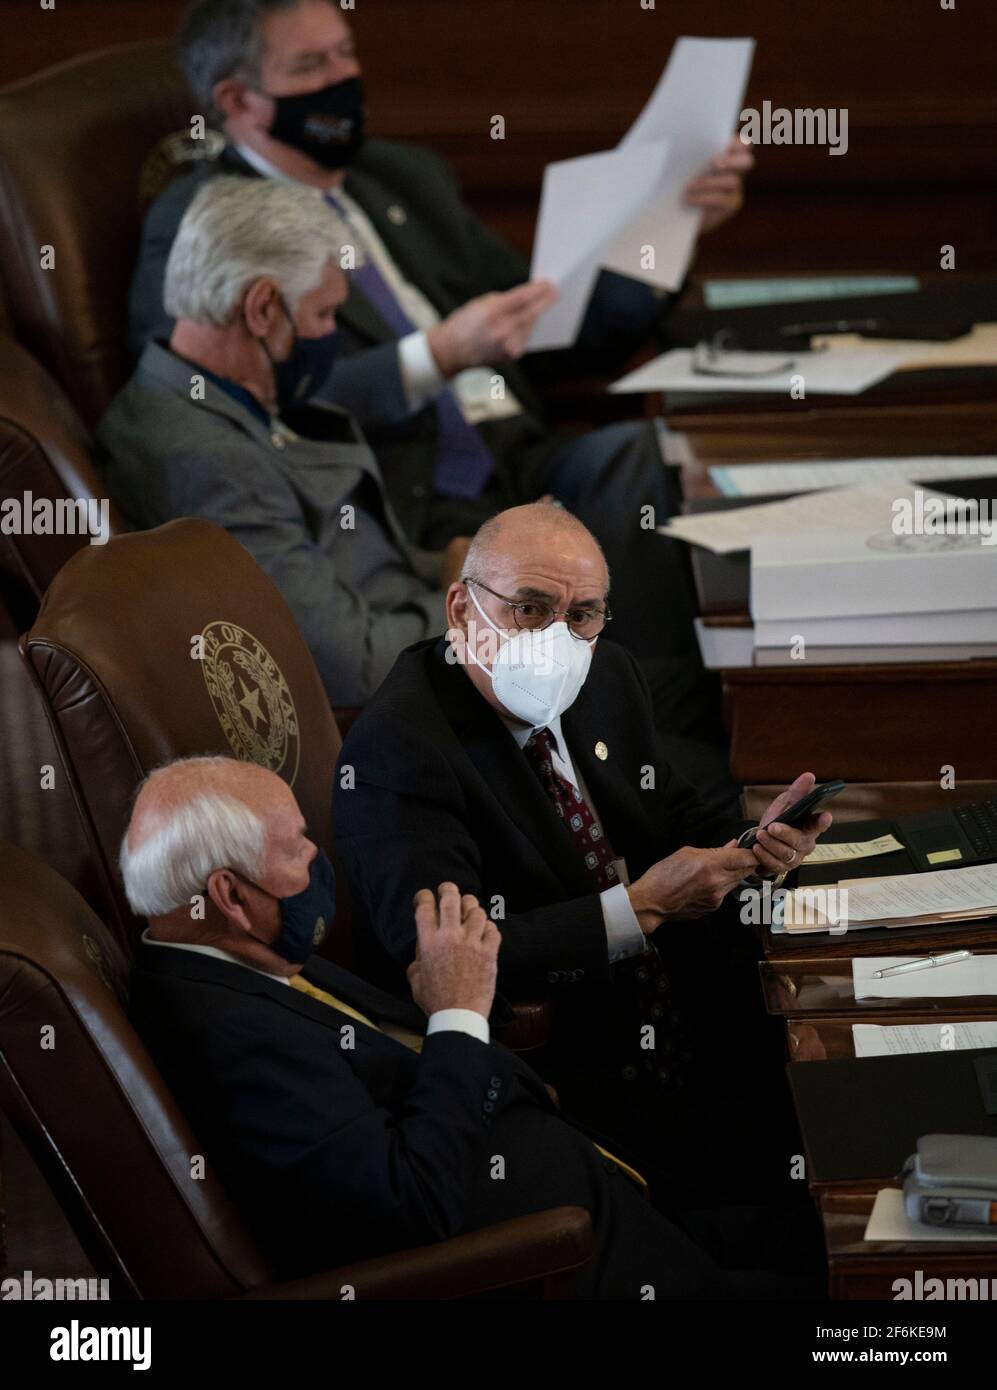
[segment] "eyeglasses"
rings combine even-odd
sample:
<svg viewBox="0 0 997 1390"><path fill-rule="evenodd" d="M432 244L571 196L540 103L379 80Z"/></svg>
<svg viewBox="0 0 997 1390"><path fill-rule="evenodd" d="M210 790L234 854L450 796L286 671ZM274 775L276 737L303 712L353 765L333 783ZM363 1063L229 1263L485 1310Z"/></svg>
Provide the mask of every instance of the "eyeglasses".
<svg viewBox="0 0 997 1390"><path fill-rule="evenodd" d="M500 594L475 579L464 577L461 581L465 584L472 584L499 599L511 610L515 626L521 630L532 631L544 630L552 624L556 618L564 618L571 634L580 640L589 641L599 635L612 616L608 608L590 608L578 607L558 611L542 601L532 599L519 601Z"/></svg>

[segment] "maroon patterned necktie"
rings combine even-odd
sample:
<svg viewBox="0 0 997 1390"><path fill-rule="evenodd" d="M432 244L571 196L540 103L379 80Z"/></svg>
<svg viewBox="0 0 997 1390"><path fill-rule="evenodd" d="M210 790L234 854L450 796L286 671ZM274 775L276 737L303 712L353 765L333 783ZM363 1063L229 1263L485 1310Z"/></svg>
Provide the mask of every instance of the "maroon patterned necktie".
<svg viewBox="0 0 997 1390"><path fill-rule="evenodd" d="M524 750L542 785L575 842L582 859L601 891L616 886L620 881L615 865L615 855L596 821L592 811L579 790L554 768L552 756L556 748L555 740L549 729L543 728L534 732L527 741Z"/></svg>
<svg viewBox="0 0 997 1390"><path fill-rule="evenodd" d="M616 963L614 973L621 987L628 990L641 1021L654 1026L655 1048L649 1052L627 1047L627 1058L622 1070L625 1080L635 1080L642 1070L667 1087L682 1086L688 1059L680 1016L670 1004L670 981L653 943L648 941L644 954ZM579 852L600 890L611 888L620 882L612 849L596 822L592 810L580 792L554 768L552 758L557 743L548 728L534 731L526 744L524 750L540 781L577 845Z"/></svg>

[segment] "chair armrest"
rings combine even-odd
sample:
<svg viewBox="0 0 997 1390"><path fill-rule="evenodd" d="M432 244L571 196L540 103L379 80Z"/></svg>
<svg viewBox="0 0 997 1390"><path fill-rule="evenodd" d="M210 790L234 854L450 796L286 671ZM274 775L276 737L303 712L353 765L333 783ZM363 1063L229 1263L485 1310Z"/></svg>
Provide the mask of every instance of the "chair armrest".
<svg viewBox="0 0 997 1390"><path fill-rule="evenodd" d="M593 1243L590 1213L583 1208L566 1206L508 1220L431 1245L380 1256L307 1277L262 1287L238 1297L253 1300L342 1300L345 1285L354 1289L354 1298L393 1300L454 1299L539 1280L547 1281L546 1296L556 1296L560 1286L551 1278L579 1268L591 1258Z"/></svg>
<svg viewBox="0 0 997 1390"><path fill-rule="evenodd" d="M550 999L516 1001L510 1005L513 1017L510 1021L499 1028L495 1029L496 1039L511 1050L517 1052L531 1051L543 1046L549 1041L553 1026L553 1007Z"/></svg>

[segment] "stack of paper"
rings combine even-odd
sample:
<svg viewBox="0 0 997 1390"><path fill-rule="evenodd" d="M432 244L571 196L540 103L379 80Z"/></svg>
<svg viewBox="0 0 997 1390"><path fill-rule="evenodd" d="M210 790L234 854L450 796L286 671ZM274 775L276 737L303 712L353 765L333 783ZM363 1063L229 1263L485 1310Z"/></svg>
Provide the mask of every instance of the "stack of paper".
<svg viewBox="0 0 997 1390"><path fill-rule="evenodd" d="M877 646L992 642L997 640L997 534L972 529L970 524L943 532L905 529L902 512L893 509L889 523L869 517L864 526L845 530L800 531L758 538L751 547L751 608L757 647L826 646ZM910 502L910 516L915 516L916 500L901 495L895 502ZM937 493L921 494L942 501Z"/></svg>
<svg viewBox="0 0 997 1390"><path fill-rule="evenodd" d="M983 864L956 869L874 878L843 880L835 884L798 888L784 897L784 926L787 933L835 930L840 932L854 929L924 927L997 915L997 864Z"/></svg>

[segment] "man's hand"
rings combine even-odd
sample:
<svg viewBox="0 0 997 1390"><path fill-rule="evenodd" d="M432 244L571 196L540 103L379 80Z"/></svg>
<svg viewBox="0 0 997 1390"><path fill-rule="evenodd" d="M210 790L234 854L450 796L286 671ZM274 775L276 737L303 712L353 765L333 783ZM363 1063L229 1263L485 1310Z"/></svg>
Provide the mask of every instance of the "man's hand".
<svg viewBox="0 0 997 1390"><path fill-rule="evenodd" d="M427 333L427 341L440 372L447 380L466 368L495 364L519 358L525 350L537 318L558 299L558 290L549 281L536 280L504 292L489 293L467 302Z"/></svg>
<svg viewBox="0 0 997 1390"><path fill-rule="evenodd" d="M451 584L461 579L465 560L471 543L471 538L459 536L451 539L441 554L441 562L439 586L445 593Z"/></svg>
<svg viewBox="0 0 997 1390"><path fill-rule="evenodd" d="M446 882L439 886L439 907L433 892L427 889L420 890L415 897L417 940L416 958L407 971L413 999L428 1017L442 1009L459 1008L475 1011L487 1019L491 1010L495 990L500 933L473 896L460 894L455 884Z"/></svg>
<svg viewBox="0 0 997 1390"><path fill-rule="evenodd" d="M728 893L757 868L757 860L751 850L738 849L733 841L720 848L697 848L686 846L655 864L628 889L630 900L642 930L647 936L664 921L694 919L716 910Z"/></svg>
<svg viewBox="0 0 997 1390"><path fill-rule="evenodd" d="M814 774L807 772L800 775L786 790L773 800L760 819L759 824L768 828L759 830L752 852L763 871L772 874L783 874L806 858L813 849L819 836L831 825L833 818L830 812L825 811L810 817L800 827L792 828L779 823L778 817L809 792L817 782Z"/></svg>
<svg viewBox="0 0 997 1390"><path fill-rule="evenodd" d="M710 232L737 213L744 204L743 177L753 168L755 160L750 148L736 135L724 152L713 159L708 166L685 187L685 200L688 205L704 210L700 232Z"/></svg>

